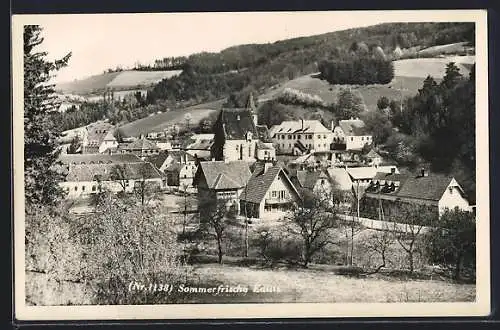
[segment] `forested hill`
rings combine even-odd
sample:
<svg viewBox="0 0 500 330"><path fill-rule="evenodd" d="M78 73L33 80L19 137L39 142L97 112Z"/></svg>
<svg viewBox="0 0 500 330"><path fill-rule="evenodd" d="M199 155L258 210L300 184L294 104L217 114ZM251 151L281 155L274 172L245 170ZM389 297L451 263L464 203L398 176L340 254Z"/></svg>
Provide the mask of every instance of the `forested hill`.
<svg viewBox="0 0 500 330"><path fill-rule="evenodd" d="M300 75L317 72L319 63L324 60L331 60L348 56L352 50L361 47L373 48L378 47L390 58L395 48L407 49L432 47L430 46L466 41L474 43L474 23L386 23L369 27L344 30L313 36L296 38L265 44L253 44L230 47L218 53L198 53L185 58L174 58L177 66L181 60L184 71L180 76L161 81L150 91L148 102L153 103L158 100L203 102L225 97L232 93L247 89L261 91L284 80L292 79ZM157 59L156 63L166 63L164 69L170 69L169 65L173 58Z"/></svg>

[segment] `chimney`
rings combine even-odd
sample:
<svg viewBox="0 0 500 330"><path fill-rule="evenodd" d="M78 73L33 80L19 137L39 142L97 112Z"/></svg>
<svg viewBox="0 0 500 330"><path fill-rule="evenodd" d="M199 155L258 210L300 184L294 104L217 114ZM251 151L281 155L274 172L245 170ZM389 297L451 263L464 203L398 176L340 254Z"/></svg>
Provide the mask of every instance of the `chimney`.
<svg viewBox="0 0 500 330"><path fill-rule="evenodd" d="M428 177L428 171L424 168L422 168L421 171L421 177Z"/></svg>

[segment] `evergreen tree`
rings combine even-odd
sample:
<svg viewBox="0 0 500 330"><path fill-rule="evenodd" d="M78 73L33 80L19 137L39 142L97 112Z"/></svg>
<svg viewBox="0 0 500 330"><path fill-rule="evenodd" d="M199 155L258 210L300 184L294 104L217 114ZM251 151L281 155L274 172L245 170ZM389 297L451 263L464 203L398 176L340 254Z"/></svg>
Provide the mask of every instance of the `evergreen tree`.
<svg viewBox="0 0 500 330"><path fill-rule="evenodd" d="M34 49L44 41L41 35L42 27L35 25L26 25L24 29L24 167L25 196L27 204L53 204L62 193L57 183L61 177L51 168L58 156L58 148L57 141L58 131L52 119L52 113L57 110L59 105L54 95L54 86L49 84L51 73L67 65L71 52L60 60L52 62L46 60L47 52L39 52Z"/></svg>

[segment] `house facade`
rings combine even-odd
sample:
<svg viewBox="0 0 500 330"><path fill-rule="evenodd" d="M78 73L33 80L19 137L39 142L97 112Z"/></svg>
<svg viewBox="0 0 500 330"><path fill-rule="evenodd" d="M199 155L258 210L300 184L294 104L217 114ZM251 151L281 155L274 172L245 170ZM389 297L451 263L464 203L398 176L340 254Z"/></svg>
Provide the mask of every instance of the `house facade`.
<svg viewBox="0 0 500 330"><path fill-rule="evenodd" d="M240 215L250 218L267 220L268 219L276 219L285 216L292 208L295 203L299 202L301 198L299 193L291 181L282 167L275 165L271 162L258 162L249 180L247 185L240 194Z"/></svg>
<svg viewBox="0 0 500 330"><path fill-rule="evenodd" d="M331 149L331 145L333 141L333 132L327 128L317 120L302 120L296 121L285 121L278 125L271 127L270 134L273 142L279 154L286 154L301 155L313 151L327 151Z"/></svg>
<svg viewBox="0 0 500 330"><path fill-rule="evenodd" d="M437 219L447 210L453 209L457 207L461 210L470 211L471 207L463 190L455 178L435 173L431 174L424 170L418 175L404 175L392 173L377 173L370 184L366 189L361 203L363 213L373 216L379 212L380 206L382 206L385 216L397 216L399 208L405 204L415 204L428 206Z"/></svg>
<svg viewBox="0 0 500 330"><path fill-rule="evenodd" d="M115 193L121 192L132 193L142 182L146 182L160 190L164 188L164 179L162 175L151 163L143 162L138 162L134 163L128 163L86 164L69 164L66 171L65 180L58 185L66 192L66 197L72 199L93 195L105 189ZM116 175L116 166L120 167L119 176Z"/></svg>
<svg viewBox="0 0 500 330"><path fill-rule="evenodd" d="M347 150L359 150L363 148L366 144L371 144L373 140L371 133L367 131L367 130L363 121L359 119L352 119L348 120L340 120L338 126L336 126L333 133L334 135L333 139L335 143L345 144Z"/></svg>
<svg viewBox="0 0 500 330"><path fill-rule="evenodd" d="M130 153L135 155L141 158L141 159L145 159L146 157L159 154L160 150L153 141L148 140L142 137L141 138L129 143L118 146L121 153Z"/></svg>

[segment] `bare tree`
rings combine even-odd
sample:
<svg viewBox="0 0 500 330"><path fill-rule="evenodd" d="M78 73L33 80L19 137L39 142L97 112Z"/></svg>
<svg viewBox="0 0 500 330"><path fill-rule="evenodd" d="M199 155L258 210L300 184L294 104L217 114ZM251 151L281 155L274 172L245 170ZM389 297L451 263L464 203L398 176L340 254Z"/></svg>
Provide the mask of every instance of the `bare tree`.
<svg viewBox="0 0 500 330"><path fill-rule="evenodd" d="M114 166L113 166L110 173L110 178L111 180L119 183L122 188L123 194L124 192L125 194L128 183L126 168L124 164L118 164Z"/></svg>
<svg viewBox="0 0 500 330"><path fill-rule="evenodd" d="M346 241L346 263L349 265L353 265L354 245L354 238L363 230L363 226L361 224L359 220L359 200L354 195L350 193L346 193L341 197L344 202L349 204L349 206L346 210L346 216L341 222L343 229Z"/></svg>
<svg viewBox="0 0 500 330"><path fill-rule="evenodd" d="M388 225L387 228L377 231L368 239L365 242L365 247L370 251L372 251L379 255L381 260L381 265L377 266L375 270L368 274L373 274L379 272L383 268L387 266L387 253L391 246L394 242L395 238L394 234Z"/></svg>
<svg viewBox="0 0 500 330"><path fill-rule="evenodd" d="M227 228L231 225L236 224L236 213L233 206L228 206L224 200L219 200L215 201L208 199L204 199L199 202L200 229L205 232L215 237L218 250L218 262L222 264L223 250L222 248Z"/></svg>
<svg viewBox="0 0 500 330"><path fill-rule="evenodd" d="M410 273L413 273L414 269L414 257L417 246L417 241L420 237L424 224L428 223L434 216L428 206L407 203L401 205L399 208L398 215L392 218L393 223L392 225L395 238L398 243L407 255L408 265Z"/></svg>
<svg viewBox="0 0 500 330"><path fill-rule="evenodd" d="M339 219L337 215L338 201L332 197L332 193L327 194L309 193L302 193L304 199L292 209L291 215L287 217L288 223L288 229L291 233L300 237L302 241L302 266L307 267L315 254L329 244L334 243L331 239L330 235L330 230L339 226Z"/></svg>

